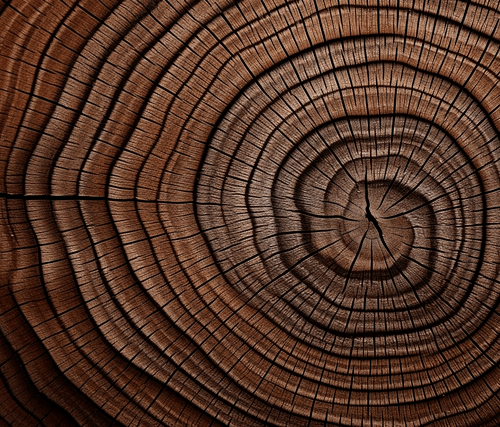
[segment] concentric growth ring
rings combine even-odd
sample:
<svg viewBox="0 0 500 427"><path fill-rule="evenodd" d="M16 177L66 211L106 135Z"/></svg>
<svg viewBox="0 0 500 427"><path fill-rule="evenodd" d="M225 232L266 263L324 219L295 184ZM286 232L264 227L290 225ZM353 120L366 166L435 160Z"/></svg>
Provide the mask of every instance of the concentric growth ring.
<svg viewBox="0 0 500 427"><path fill-rule="evenodd" d="M29 2L13 0L0 8L1 65L0 72L2 247L0 299L0 425L247 426L385 426L496 427L500 422L499 257L500 13L492 2L378 0L322 1L125 1Z"/></svg>

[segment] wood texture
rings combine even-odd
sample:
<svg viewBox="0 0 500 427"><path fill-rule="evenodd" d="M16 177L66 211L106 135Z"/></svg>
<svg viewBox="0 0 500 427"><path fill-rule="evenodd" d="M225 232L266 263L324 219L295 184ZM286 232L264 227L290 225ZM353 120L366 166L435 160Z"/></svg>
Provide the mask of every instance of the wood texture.
<svg viewBox="0 0 500 427"><path fill-rule="evenodd" d="M14 0L0 3L0 426L214 426L471 427L500 425L500 138L500 14L498 1L346 0L139 1L135 0Z"/></svg>

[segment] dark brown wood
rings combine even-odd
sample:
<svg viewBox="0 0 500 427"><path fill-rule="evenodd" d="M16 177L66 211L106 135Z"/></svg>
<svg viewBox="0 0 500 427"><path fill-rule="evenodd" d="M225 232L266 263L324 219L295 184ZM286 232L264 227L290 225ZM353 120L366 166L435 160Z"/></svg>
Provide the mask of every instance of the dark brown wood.
<svg viewBox="0 0 500 427"><path fill-rule="evenodd" d="M14 0L0 3L0 425L21 426L358 426L471 427L500 425L500 201L500 12L495 1L349 0L140 1L136 0Z"/></svg>

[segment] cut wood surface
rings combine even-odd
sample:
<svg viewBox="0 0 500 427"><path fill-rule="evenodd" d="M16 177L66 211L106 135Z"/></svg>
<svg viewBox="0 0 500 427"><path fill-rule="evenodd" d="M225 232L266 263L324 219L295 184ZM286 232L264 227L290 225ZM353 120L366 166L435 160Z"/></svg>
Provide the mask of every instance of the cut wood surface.
<svg viewBox="0 0 500 427"><path fill-rule="evenodd" d="M499 427L500 421L500 6L496 0L459 1L389 0L13 0L0 2L0 426L176 426Z"/></svg>

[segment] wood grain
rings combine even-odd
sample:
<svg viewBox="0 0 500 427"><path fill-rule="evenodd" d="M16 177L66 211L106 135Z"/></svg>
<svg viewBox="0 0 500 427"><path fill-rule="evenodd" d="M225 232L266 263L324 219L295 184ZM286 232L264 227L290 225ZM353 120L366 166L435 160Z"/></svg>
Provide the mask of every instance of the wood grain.
<svg viewBox="0 0 500 427"><path fill-rule="evenodd" d="M500 10L495 1L345 0L140 1L136 0L13 0L0 3L0 426L337 426L492 427L500 425L500 155Z"/></svg>

